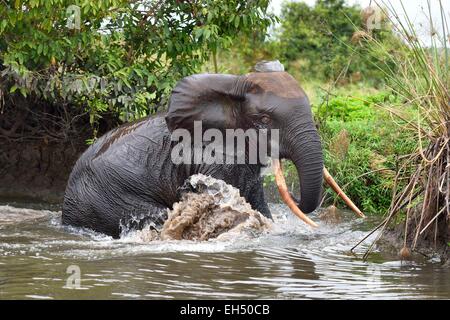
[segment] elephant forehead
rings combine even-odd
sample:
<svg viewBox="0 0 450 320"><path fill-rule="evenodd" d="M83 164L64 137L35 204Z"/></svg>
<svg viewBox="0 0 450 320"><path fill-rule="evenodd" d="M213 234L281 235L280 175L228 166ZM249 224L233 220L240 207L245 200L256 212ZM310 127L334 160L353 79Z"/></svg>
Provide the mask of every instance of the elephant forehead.
<svg viewBox="0 0 450 320"><path fill-rule="evenodd" d="M304 92L300 87L298 83L292 76L285 72L260 72L256 73L251 73L247 75L247 80L261 89L267 92L271 92L280 97L287 98L302 98L306 96Z"/></svg>

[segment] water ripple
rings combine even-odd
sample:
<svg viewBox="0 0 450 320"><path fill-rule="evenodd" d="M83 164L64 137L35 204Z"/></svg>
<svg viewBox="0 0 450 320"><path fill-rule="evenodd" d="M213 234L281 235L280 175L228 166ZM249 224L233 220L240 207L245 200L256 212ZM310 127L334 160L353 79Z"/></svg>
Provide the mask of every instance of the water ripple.
<svg viewBox="0 0 450 320"><path fill-rule="evenodd" d="M363 263L360 257L367 247L363 245L355 254L350 253L350 248L369 231L374 222L355 220L351 213L345 213L343 221L338 224L321 223L319 230L312 230L292 217L283 205L271 205L276 222L273 232L253 239L236 239L232 241L209 241L205 242L179 241L144 243L128 238L118 240L87 230L63 227L60 223L60 213L42 210L34 210L0 206L0 299L11 298L42 299L71 298L162 299L182 298L281 299L369 299L450 298L450 271L438 264L421 261L402 263L395 257L377 255L375 259ZM81 285L77 290L71 289L68 267L76 265L81 273Z"/></svg>

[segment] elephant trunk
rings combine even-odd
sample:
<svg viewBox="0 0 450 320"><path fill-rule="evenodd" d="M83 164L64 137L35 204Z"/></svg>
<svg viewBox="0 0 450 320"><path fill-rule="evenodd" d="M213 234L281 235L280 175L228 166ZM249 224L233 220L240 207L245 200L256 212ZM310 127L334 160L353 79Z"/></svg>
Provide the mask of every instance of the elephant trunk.
<svg viewBox="0 0 450 320"><path fill-rule="evenodd" d="M319 136L315 128L308 127L306 130L301 130L302 133L297 135L291 143L287 144L291 146L290 157L287 153L283 156L291 159L294 163L298 173L300 184L300 201L295 202L289 192L284 177L281 164L278 159L274 159L273 166L275 173L275 180L282 199L295 215L314 228L318 225L303 213L309 213L315 210L319 205L321 195L322 179L325 178L325 180L344 202L360 217L364 218L365 216L361 211L344 192L339 186L323 165L323 158L320 140Z"/></svg>
<svg viewBox="0 0 450 320"><path fill-rule="evenodd" d="M324 166L322 149L319 135L312 121L305 124L297 123L297 128L292 132L297 132L297 134L286 139L289 147L286 157L292 160L297 170L300 184L300 200L298 205L301 211L305 213L309 213L313 211L318 207L320 203L323 178L323 170Z"/></svg>

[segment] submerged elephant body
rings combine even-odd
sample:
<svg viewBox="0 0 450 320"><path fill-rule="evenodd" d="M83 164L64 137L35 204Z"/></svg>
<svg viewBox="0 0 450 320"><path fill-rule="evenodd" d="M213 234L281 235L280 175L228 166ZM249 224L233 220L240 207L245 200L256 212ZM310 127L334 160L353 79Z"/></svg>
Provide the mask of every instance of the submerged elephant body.
<svg viewBox="0 0 450 320"><path fill-rule="evenodd" d="M262 183L258 166L234 165L176 165L171 162L171 142L170 133L163 117L158 116L118 128L103 136L80 157L73 170L66 190L62 218L63 224L89 228L119 238L122 229L140 228L146 223L153 223L157 226L161 226L167 218L167 209L181 199L181 188L187 178L196 173L202 173L222 180L238 188L241 194L255 209L266 215L270 215L262 193Z"/></svg>
<svg viewBox="0 0 450 320"><path fill-rule="evenodd" d="M280 157L292 160L298 171L301 184L299 207L306 213L313 211L318 205L321 191L323 162L320 140L313 122L309 103L303 91L292 77L284 72L263 72L240 76L209 74L190 76L180 81L173 91L167 114L154 116L114 129L97 140L78 160L68 181L63 206L62 220L64 224L88 228L118 238L123 230L140 229L146 224L161 226L167 218L167 209L181 199L184 182L191 176L198 173L220 179L239 189L240 193L254 209L270 218L270 212L264 197L261 170L265 163L248 164L191 164L187 163L175 164L171 156L175 142L171 140L171 133L177 129L185 129L192 133L194 121L202 121L203 130L214 128L222 131L226 129L280 129Z"/></svg>

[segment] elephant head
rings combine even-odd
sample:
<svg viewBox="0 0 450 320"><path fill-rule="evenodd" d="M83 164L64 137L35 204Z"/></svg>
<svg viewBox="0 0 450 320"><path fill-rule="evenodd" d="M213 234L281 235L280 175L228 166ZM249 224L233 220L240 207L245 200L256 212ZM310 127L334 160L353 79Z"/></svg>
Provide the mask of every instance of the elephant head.
<svg viewBox="0 0 450 320"><path fill-rule="evenodd" d="M300 200L298 204L301 211L309 213L316 209L320 202L323 173L323 156L320 138L313 120L309 101L305 93L294 78L284 71L250 73L245 75L201 74L189 76L181 80L173 90L166 119L167 124L170 131L181 128L193 131L194 121L202 121L203 129L215 128L220 130L227 129L279 129L279 157L291 160L295 165L298 173L300 184Z"/></svg>

